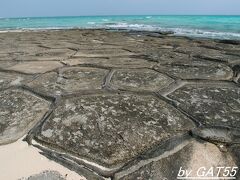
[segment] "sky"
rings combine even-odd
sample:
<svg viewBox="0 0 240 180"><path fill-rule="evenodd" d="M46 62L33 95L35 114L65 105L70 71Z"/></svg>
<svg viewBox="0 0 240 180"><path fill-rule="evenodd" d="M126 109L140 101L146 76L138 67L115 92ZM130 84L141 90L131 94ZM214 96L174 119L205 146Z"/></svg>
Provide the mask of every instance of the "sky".
<svg viewBox="0 0 240 180"><path fill-rule="evenodd" d="M29 17L52 16L75 16L98 15L240 15L240 0L0 0L0 17Z"/></svg>

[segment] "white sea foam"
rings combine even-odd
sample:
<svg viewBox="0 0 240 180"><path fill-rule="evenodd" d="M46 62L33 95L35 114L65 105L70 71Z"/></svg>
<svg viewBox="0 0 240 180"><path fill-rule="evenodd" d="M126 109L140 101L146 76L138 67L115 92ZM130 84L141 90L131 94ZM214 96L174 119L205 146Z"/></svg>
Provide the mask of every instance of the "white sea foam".
<svg viewBox="0 0 240 180"><path fill-rule="evenodd" d="M107 22L110 20L108 19L102 19L102 21Z"/></svg>
<svg viewBox="0 0 240 180"><path fill-rule="evenodd" d="M53 30L68 29L82 29L91 28L89 29L96 28L100 28L121 29L137 30L142 31L170 31L174 32L175 35L185 36L196 37L208 38L223 39L233 39L240 40L240 33L228 32L213 31L196 29L178 28L167 28L155 25L141 24L136 24L138 23L131 24L126 22L106 23L97 23L93 21L89 21L85 26L79 27L55 27L35 28L26 28L6 29L0 30L0 33L12 32L33 31L41 31L53 29Z"/></svg>
<svg viewBox="0 0 240 180"><path fill-rule="evenodd" d="M104 27L119 29L140 30L139 31L143 30L146 31L170 31L174 32L175 35L186 36L198 37L209 38L228 39L239 39L240 41L240 33L226 32L221 32L204 30L196 29L178 28L166 28L158 26L142 24L130 24L123 22L118 22L120 23L105 24Z"/></svg>
<svg viewBox="0 0 240 180"><path fill-rule="evenodd" d="M207 31L203 30L193 29L175 28L171 28L173 29L168 29L172 31L177 35L183 35L199 37L217 38L226 39L232 39L232 38L236 39L240 39L240 33L226 32Z"/></svg>
<svg viewBox="0 0 240 180"><path fill-rule="evenodd" d="M97 23L95 22L87 22L87 24L93 25Z"/></svg>
<svg viewBox="0 0 240 180"><path fill-rule="evenodd" d="M141 24L129 24L124 22L120 22L118 23L108 24L104 25L109 28L125 29L138 30L144 30L148 31L146 30L150 31L155 29L157 28L151 25Z"/></svg>

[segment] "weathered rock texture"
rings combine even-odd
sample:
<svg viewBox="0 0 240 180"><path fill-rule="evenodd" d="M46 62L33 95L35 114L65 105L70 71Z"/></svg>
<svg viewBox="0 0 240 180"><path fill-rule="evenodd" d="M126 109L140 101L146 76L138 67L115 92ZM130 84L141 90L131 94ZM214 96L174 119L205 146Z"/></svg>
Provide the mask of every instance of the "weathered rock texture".
<svg viewBox="0 0 240 180"><path fill-rule="evenodd" d="M197 169L203 166L207 168L222 166L234 167L240 164L239 156L240 148L240 92L239 85L240 69L240 43L229 41L194 39L182 37L175 37L167 33L149 32L93 30L61 30L57 31L0 33L0 144L11 143L27 133L26 139L29 144L41 149L43 155L75 171L87 179L138 179L175 180L181 167L186 170L192 170L191 177L196 176ZM30 177L28 179L65 178L51 172ZM235 177L240 178L238 172ZM217 176L223 176L222 172Z"/></svg>

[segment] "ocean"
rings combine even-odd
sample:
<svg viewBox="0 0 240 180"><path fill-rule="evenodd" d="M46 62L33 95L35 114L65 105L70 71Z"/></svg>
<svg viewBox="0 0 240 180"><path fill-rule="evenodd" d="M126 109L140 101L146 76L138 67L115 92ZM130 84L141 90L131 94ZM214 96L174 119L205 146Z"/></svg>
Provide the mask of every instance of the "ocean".
<svg viewBox="0 0 240 180"><path fill-rule="evenodd" d="M156 31L173 31L176 35L196 37L210 38L221 39L229 39L240 40L240 16L183 16L153 15L142 15L140 16L90 16L68 17L37 17L15 18L0 18L0 31L4 32L14 30L23 30L28 29L32 30L45 29L57 29L80 28L100 28L123 29L135 30Z"/></svg>

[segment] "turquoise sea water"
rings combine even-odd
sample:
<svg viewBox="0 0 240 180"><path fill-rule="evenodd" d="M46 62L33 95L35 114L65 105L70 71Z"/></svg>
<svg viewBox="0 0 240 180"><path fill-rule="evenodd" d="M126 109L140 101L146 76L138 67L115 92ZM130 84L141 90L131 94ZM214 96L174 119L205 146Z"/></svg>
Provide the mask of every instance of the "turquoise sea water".
<svg viewBox="0 0 240 180"><path fill-rule="evenodd" d="M151 31L168 30L173 31L177 35L184 35L198 37L203 37L225 39L236 39L240 40L240 16L150 16L147 15L143 16L92 16L70 17L51 17L17 18L0 18L0 31L4 31L26 29L51 29L74 28L105 28L122 29L145 30Z"/></svg>

